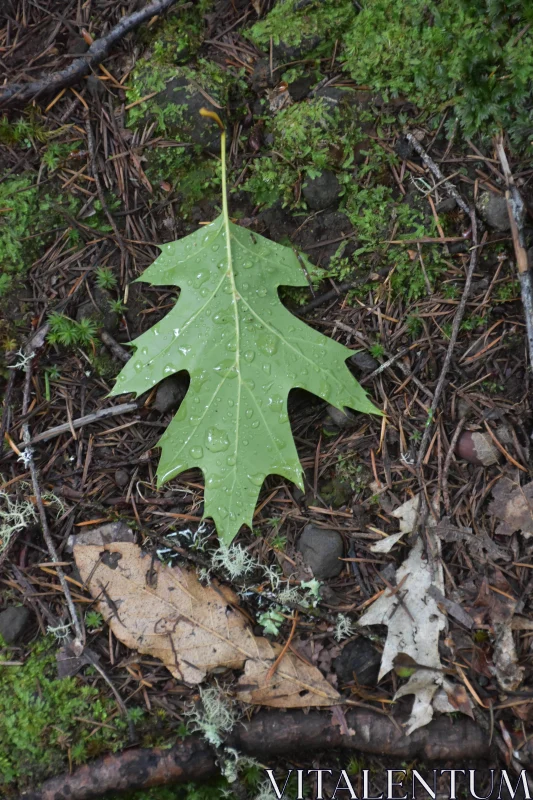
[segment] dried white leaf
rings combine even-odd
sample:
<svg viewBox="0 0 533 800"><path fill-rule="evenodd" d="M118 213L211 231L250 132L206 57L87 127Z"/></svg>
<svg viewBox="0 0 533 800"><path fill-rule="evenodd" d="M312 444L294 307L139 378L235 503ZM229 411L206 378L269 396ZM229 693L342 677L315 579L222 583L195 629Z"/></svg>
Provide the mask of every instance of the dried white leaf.
<svg viewBox="0 0 533 800"><path fill-rule="evenodd" d="M393 546L405 535L406 531L401 531L390 535L374 544L370 548L370 550L375 553L389 553Z"/></svg>
<svg viewBox="0 0 533 800"><path fill-rule="evenodd" d="M433 568L423 556L423 544L420 538L415 544L410 554L397 571L396 578L397 586L405 579L398 593L391 594L387 589L359 620L359 626L378 625L387 625L388 631L379 676L379 680L392 669L395 657L400 653L408 655L419 665L439 669L441 665L438 649L439 633L445 628L445 617L428 593L430 586L435 585L442 591L444 590L443 571L440 565Z"/></svg>
<svg viewBox="0 0 533 800"><path fill-rule="evenodd" d="M430 563L424 556L422 539L418 539L408 557L397 570L396 584L401 586L397 592L385 591L359 620L359 626L386 625L388 629L379 675L379 680L393 668L395 657L401 654L408 655L418 664L429 669L417 670L395 696L400 697L406 694L416 694L407 729L409 733L430 721L433 715L432 699L442 681L441 664L438 647L440 633L445 627L446 619L429 593L430 586L434 586L444 593L443 567L438 563Z"/></svg>

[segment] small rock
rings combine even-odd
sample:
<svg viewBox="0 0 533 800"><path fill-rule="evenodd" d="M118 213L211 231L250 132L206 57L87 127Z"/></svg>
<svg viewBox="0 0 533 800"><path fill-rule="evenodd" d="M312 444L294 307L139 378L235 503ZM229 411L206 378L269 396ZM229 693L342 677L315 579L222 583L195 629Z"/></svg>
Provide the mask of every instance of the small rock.
<svg viewBox="0 0 533 800"><path fill-rule="evenodd" d="M8 645L14 644L21 636L30 620L31 614L29 610L22 605L17 607L9 607L0 613L0 634Z"/></svg>
<svg viewBox="0 0 533 800"><path fill-rule="evenodd" d="M331 86L325 86L317 90L314 95L316 97L322 98L329 110L336 108L352 93L342 88Z"/></svg>
<svg viewBox="0 0 533 800"><path fill-rule="evenodd" d="M394 149L399 158L403 160L408 160L413 158L414 150L412 143L406 137L400 137L397 141L395 145Z"/></svg>
<svg viewBox="0 0 533 800"><path fill-rule="evenodd" d="M266 58L262 59L258 59L255 64L252 75L250 77L252 89L257 93L263 92L267 87L271 87L273 82L270 67L270 60Z"/></svg>
<svg viewBox="0 0 533 800"><path fill-rule="evenodd" d="M312 210L320 210L332 205L338 199L341 189L337 176L333 172L325 171L319 176L312 179L307 179L303 187L302 192L308 207Z"/></svg>
<svg viewBox="0 0 533 800"><path fill-rule="evenodd" d="M173 105L181 109L181 115L182 119L169 127L174 134L188 137L192 142L208 149L219 149L219 133L216 126L206 124L205 120L200 114L200 109L210 105L203 94L190 84L186 78L173 78L167 84L165 89L158 98L158 103L163 107L167 104Z"/></svg>
<svg viewBox="0 0 533 800"><path fill-rule="evenodd" d="M507 206L507 202L504 196L494 194L490 192L483 192L478 199L476 205L482 217L489 226L500 232L505 232L510 230L510 224Z"/></svg>
<svg viewBox="0 0 533 800"><path fill-rule="evenodd" d="M322 40L320 36L316 34L307 37L303 37L299 43L290 45L285 42L281 41L277 44L273 44L273 58L278 61L283 61L283 62L296 60L301 58L315 49L320 44Z"/></svg>
<svg viewBox="0 0 533 800"><path fill-rule="evenodd" d="M298 78L289 84L289 91L292 98L296 103L306 98L315 82L314 76L304 75Z"/></svg>
<svg viewBox="0 0 533 800"><path fill-rule="evenodd" d="M175 375L167 378L160 383L158 388L153 406L159 413L164 413L175 408L184 398L187 390L185 382L182 377Z"/></svg>
<svg viewBox="0 0 533 800"><path fill-rule="evenodd" d="M331 405L328 405L327 410L327 414L334 425L341 429L347 429L353 427L358 419L352 411L345 412Z"/></svg>
<svg viewBox="0 0 533 800"><path fill-rule="evenodd" d="M129 473L124 469L117 469L114 478L117 485L121 488L125 487L129 483L130 477Z"/></svg>
<svg viewBox="0 0 533 800"><path fill-rule="evenodd" d="M454 197L449 197L444 199L439 203L438 203L436 207L436 211L441 214L449 213L455 209L457 205L456 201Z"/></svg>
<svg viewBox="0 0 533 800"><path fill-rule="evenodd" d="M381 660L381 655L371 642L362 636L347 643L340 654L333 662L333 668L340 682L344 684L355 682L361 686L370 686L374 687L377 682Z"/></svg>
<svg viewBox="0 0 533 800"><path fill-rule="evenodd" d="M363 350L355 353L348 359L349 363L364 372L371 372L378 368L379 364L375 358L371 356L368 351Z"/></svg>
<svg viewBox="0 0 533 800"><path fill-rule="evenodd" d="M460 435L455 448L455 454L459 457L473 464L478 465L489 466L496 463L500 460L500 453L494 444L491 438L488 434L480 432L474 432L466 430Z"/></svg>
<svg viewBox="0 0 533 800"><path fill-rule="evenodd" d="M343 540L339 533L333 530L320 528L312 524L307 524L299 539L297 549L302 555L304 561L311 569L315 578L321 580L338 576L344 567L343 562L339 560L343 555Z"/></svg>
<svg viewBox="0 0 533 800"><path fill-rule="evenodd" d="M88 44L82 37L75 34L71 34L67 41L67 45L68 55L73 56L81 55L87 52L89 48Z"/></svg>
<svg viewBox="0 0 533 800"><path fill-rule="evenodd" d="M459 242L453 242L449 244L448 248L451 255L468 252L469 246L469 242L465 241L461 241Z"/></svg>

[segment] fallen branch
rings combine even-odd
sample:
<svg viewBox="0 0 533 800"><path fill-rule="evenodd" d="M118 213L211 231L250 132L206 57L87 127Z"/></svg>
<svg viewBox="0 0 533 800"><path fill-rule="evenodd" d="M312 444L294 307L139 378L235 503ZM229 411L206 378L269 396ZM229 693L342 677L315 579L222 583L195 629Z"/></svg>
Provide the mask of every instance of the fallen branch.
<svg viewBox="0 0 533 800"><path fill-rule="evenodd" d="M91 69L97 66L106 58L114 44L139 25L155 16L159 15L169 8L177 0L156 0L144 8L124 18L105 36L93 42L85 54L79 58L75 59L69 66L40 80L21 84L9 84L0 88L0 107L5 107L9 105L26 103L38 97L58 92L62 89L73 85L90 73Z"/></svg>
<svg viewBox="0 0 533 800"><path fill-rule="evenodd" d="M22 435L25 448L20 457L25 467L29 467L35 500L41 524L42 532L51 560L56 564L56 573L63 591L75 635L75 644L79 649L83 646L85 637L73 602L71 593L63 570L58 563L60 560L53 541L48 523L38 476L33 454L33 449L30 445L31 438L29 424L26 420L22 426ZM29 409L31 390L32 363L37 349L30 349L32 344L28 344L21 363L17 367L25 369L25 380L22 409L22 413L25 418ZM38 345L38 341L34 338L34 342Z"/></svg>
<svg viewBox="0 0 533 800"><path fill-rule="evenodd" d="M409 142L420 156L425 165L429 168L448 192L455 200L461 209L468 215L470 215L470 209L468 205L451 182L443 175L440 169L427 153L413 134L408 133L406 137Z"/></svg>
<svg viewBox="0 0 533 800"><path fill-rule="evenodd" d="M130 402L111 407L104 408L92 413L76 419L71 422L63 423L38 434L27 442L23 442L18 445L21 450L34 444L54 438L64 433L81 428L87 425L100 420L138 410L138 404L135 402Z"/></svg>
<svg viewBox="0 0 533 800"><path fill-rule="evenodd" d="M533 284L524 237L525 205L517 188L508 161L501 137L496 143L496 147L506 182L506 189L505 193L513 243L517 265L518 275L521 287L521 294L526 324L530 365L533 366Z"/></svg>
<svg viewBox="0 0 533 800"><path fill-rule="evenodd" d="M488 758L491 753L489 738L483 729L466 717L456 720L443 716L406 737L397 721L368 709L356 709L346 712L347 732L343 732L329 712L260 712L248 722L239 723L224 744L261 760L288 755L335 748L403 759L445 762L449 760L469 762ZM218 773L215 752L200 736L191 736L177 743L171 749L132 749L94 761L72 773L48 780L40 789L23 794L20 800L56 800L67 797L71 800L89 800L103 796L108 791L124 791L175 783L205 780ZM524 759L531 755L527 745L519 751Z"/></svg>
<svg viewBox="0 0 533 800"><path fill-rule="evenodd" d="M470 252L470 260L462 296L455 314L448 347L443 365L441 369L434 395L430 408L423 436L420 445L417 460L417 468L420 469L426 453L432 431L432 424L444 387L458 335L461 323L463 319L471 287L473 275L478 261L479 249L477 235L477 221L475 212L473 208L469 210L472 229L472 246Z"/></svg>
<svg viewBox="0 0 533 800"><path fill-rule="evenodd" d="M131 356L131 351L129 352L112 337L106 330L102 330L100 334L101 339L104 344L116 358L124 363L130 360Z"/></svg>

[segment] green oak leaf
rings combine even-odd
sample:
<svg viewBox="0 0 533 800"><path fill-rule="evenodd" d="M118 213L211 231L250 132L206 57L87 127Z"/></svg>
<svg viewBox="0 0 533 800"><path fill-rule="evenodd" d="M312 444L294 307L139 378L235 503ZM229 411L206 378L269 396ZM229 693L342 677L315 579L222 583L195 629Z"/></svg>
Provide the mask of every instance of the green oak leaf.
<svg viewBox="0 0 533 800"><path fill-rule="evenodd" d="M380 414L344 363L354 352L312 329L291 314L279 301L278 286L307 286L306 275L295 252L230 222L225 201L223 213L208 225L178 241L162 245L162 253L138 280L154 285L179 286L180 298L165 318L132 342L137 351L119 374L111 394L142 393L170 375L186 369L190 377L190 387L175 416L158 443L162 452L157 472L158 486L191 468L200 467L205 478L205 516L213 518L220 537L229 544L243 523L250 526L262 482L271 473L290 479L303 490L303 476L287 413L288 392L296 386L314 393L341 410L345 407L368 413Z"/></svg>

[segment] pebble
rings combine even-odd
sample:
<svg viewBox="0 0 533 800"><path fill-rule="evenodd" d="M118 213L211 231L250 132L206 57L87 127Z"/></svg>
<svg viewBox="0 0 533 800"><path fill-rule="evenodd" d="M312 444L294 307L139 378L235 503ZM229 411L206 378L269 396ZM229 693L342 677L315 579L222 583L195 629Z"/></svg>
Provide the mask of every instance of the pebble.
<svg viewBox="0 0 533 800"><path fill-rule="evenodd" d="M182 378L177 376L170 376L161 382L158 387L153 405L154 408L161 413L165 413L177 407L184 397L186 393L186 389Z"/></svg>
<svg viewBox="0 0 533 800"><path fill-rule="evenodd" d="M365 372L371 372L379 367L378 361L366 351L362 350L353 354L348 360L350 364Z"/></svg>
<svg viewBox="0 0 533 800"><path fill-rule="evenodd" d="M311 568L314 576L318 581L339 576L345 564L339 560L343 555L343 540L339 533L334 530L320 528L312 524L307 524L304 529L298 541L297 549L302 555L305 564Z"/></svg>
<svg viewBox="0 0 533 800"><path fill-rule="evenodd" d="M336 202L341 191L341 187L336 175L332 172L328 171L324 171L321 175L315 178L306 180L303 186L302 191L303 195L308 207L312 210L320 210L326 208Z"/></svg>
<svg viewBox="0 0 533 800"><path fill-rule="evenodd" d="M119 487L123 488L129 483L130 477L129 473L124 469L117 469L115 473L114 478L116 483Z"/></svg>
<svg viewBox="0 0 533 800"><path fill-rule="evenodd" d="M491 227L500 232L506 232L510 230L510 224L507 206L507 202L504 196L491 193L492 192L482 192L476 204L479 212L486 223Z"/></svg>
<svg viewBox="0 0 533 800"><path fill-rule="evenodd" d="M381 655L371 642L363 637L359 637L355 640L347 642L339 656L333 661L333 668L340 682L346 684L356 681L358 685L375 687L378 677L381 660Z"/></svg>
<svg viewBox="0 0 533 800"><path fill-rule="evenodd" d="M0 612L0 634L6 643L10 645L14 644L21 637L31 618L31 613L25 606L11 606Z"/></svg>
<svg viewBox="0 0 533 800"><path fill-rule="evenodd" d="M349 411L347 413L331 405L328 405L327 410L327 414L332 423L337 427L341 429L353 428L357 421L357 417L353 412Z"/></svg>

